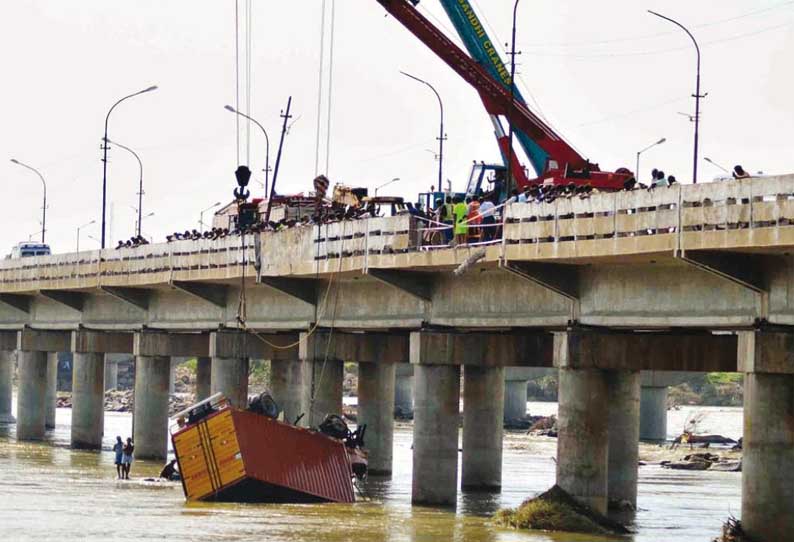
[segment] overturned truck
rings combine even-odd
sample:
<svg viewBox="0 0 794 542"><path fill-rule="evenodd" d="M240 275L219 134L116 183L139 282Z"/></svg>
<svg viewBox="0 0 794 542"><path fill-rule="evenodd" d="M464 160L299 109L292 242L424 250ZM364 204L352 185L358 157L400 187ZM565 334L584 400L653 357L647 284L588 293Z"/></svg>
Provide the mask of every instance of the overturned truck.
<svg viewBox="0 0 794 542"><path fill-rule="evenodd" d="M188 501L208 501L262 503L286 503L355 502L353 479L366 477L366 452L363 447L364 425L351 433L339 416L328 416L318 430L306 429L280 420L278 408L269 396L264 395L256 398L247 410L234 409L222 394L217 394L177 414L171 432L173 447L182 477L183 490Z"/></svg>

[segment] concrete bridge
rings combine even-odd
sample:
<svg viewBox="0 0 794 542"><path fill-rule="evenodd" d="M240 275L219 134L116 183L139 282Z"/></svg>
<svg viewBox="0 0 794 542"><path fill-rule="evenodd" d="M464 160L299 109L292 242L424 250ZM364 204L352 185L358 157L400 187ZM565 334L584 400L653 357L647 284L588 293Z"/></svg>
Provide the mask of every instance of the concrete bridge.
<svg viewBox="0 0 794 542"><path fill-rule="evenodd" d="M191 241L0 262L0 360L4 360L0 391L0 410L8 408L8 360L15 349L19 356L18 438L39 439L46 429L47 353L71 350L75 354L72 443L76 447L98 448L102 433L103 355L122 351L136 355L135 442L139 458L165 455L169 357L198 356L200 389L222 391L240 405L246 395L248 359L272 359L273 393L291 420L305 411L312 422L341 408L342 360L360 363L359 401L361 421L368 424L373 470L390 471L395 367L413 366L415 385L413 503L454 504L457 490L459 377L463 374L462 488L498 488L501 483L501 449L506 367L559 367L558 483L578 498L604 512L610 500L636 503L641 371L739 371L745 374L744 470L742 519L748 532L762 540L794 540L794 284L794 175L557 200L549 204L514 204L507 210L502 241L486 247L484 256L459 277L451 272L480 248L422 249L417 223L407 216L364 220L212 241ZM664 387L650 373L648 387Z"/></svg>

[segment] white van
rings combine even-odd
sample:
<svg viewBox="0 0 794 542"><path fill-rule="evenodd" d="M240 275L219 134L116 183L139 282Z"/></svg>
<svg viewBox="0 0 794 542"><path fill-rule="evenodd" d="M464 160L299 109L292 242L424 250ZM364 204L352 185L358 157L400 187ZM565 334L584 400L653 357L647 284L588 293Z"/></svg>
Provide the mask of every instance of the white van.
<svg viewBox="0 0 794 542"><path fill-rule="evenodd" d="M12 249L10 256L12 259L29 257L50 255L51 251L49 245L43 243L25 242L21 242Z"/></svg>

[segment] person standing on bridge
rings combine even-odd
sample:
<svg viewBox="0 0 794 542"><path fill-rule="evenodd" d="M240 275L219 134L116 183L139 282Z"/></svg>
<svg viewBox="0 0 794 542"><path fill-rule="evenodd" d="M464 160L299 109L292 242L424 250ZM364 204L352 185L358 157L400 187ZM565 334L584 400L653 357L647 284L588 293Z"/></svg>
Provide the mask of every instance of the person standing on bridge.
<svg viewBox="0 0 794 542"><path fill-rule="evenodd" d="M455 198L455 204L453 208L455 223L454 227L455 241L455 245L462 245L467 243L468 226L466 221L468 216L468 206L460 195Z"/></svg>

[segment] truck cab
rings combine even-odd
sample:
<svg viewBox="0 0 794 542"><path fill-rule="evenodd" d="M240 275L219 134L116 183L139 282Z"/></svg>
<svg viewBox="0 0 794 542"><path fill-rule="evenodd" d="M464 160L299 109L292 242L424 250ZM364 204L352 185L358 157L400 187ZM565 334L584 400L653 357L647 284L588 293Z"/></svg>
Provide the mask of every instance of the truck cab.
<svg viewBox="0 0 794 542"><path fill-rule="evenodd" d="M42 256L51 255L50 246L44 243L22 242L12 248L9 258L14 259L38 256Z"/></svg>

